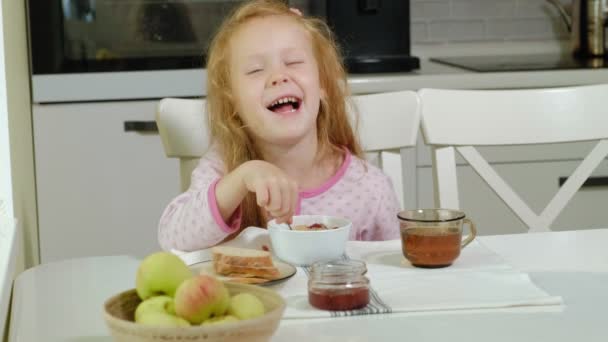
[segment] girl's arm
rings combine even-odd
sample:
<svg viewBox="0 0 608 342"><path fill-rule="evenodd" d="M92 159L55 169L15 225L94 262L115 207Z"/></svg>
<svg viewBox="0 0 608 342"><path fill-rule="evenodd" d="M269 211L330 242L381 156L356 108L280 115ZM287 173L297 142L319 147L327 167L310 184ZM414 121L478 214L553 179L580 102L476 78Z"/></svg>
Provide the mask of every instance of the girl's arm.
<svg viewBox="0 0 608 342"><path fill-rule="evenodd" d="M207 248L216 245L239 230L241 223L241 214L240 205L248 192L255 192L258 205L266 209L270 215L280 222L289 222L296 208L298 189L296 183L290 180L284 172L272 164L257 160L246 162L228 174L224 174L224 166L216 152L211 150L200 162L193 172L190 188L171 202L165 210L161 218L159 228L159 243L163 249L173 249L188 251Z"/></svg>
<svg viewBox="0 0 608 342"><path fill-rule="evenodd" d="M277 222L290 222L292 216L295 212L298 198L298 187L296 183L289 178L285 172L272 164L261 160L253 160L244 163L220 180L216 189L216 195L218 207L221 214L224 219L230 217L234 211L244 199L248 192L254 192L256 195L256 201L258 205L266 210L272 217L277 219Z"/></svg>
<svg viewBox="0 0 608 342"><path fill-rule="evenodd" d="M210 150L201 160L193 172L189 189L172 200L162 214L159 225L158 236L160 245L164 250L174 249L185 251L189 251L206 248L216 245L235 232L240 228L241 215L239 205L242 199L233 207L231 212L225 216L221 213L216 196L216 187L224 175L224 166L216 151Z"/></svg>

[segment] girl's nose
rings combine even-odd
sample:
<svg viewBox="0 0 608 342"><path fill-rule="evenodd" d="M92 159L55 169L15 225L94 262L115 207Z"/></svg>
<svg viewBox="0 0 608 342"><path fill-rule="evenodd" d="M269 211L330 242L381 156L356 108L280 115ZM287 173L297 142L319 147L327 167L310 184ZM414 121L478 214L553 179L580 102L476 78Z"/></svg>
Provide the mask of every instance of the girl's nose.
<svg viewBox="0 0 608 342"><path fill-rule="evenodd" d="M283 83L287 83L289 82L287 77L283 75L281 75L272 78L270 83L272 86L276 86Z"/></svg>

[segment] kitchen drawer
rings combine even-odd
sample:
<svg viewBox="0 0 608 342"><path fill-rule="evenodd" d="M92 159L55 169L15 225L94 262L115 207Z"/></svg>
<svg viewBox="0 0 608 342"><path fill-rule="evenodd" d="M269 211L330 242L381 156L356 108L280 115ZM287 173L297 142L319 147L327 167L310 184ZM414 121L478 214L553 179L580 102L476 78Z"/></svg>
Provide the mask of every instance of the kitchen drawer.
<svg viewBox="0 0 608 342"><path fill-rule="evenodd" d="M157 241L158 222L163 209L179 191L179 168L177 159L166 159L158 133L145 130L153 126L157 101L124 102L39 105L33 106L33 117L41 262L47 262L67 258L102 255L130 254L141 257L160 248ZM132 121L144 122L143 125L131 124L129 130L125 130L125 123Z"/></svg>
<svg viewBox="0 0 608 342"><path fill-rule="evenodd" d="M527 228L469 166L458 166L458 182L461 207L476 223L480 235L488 235L526 232ZM540 213L558 190L560 177L568 177L581 162L577 161L549 162L514 163L493 165L497 171L505 180L536 213ZM551 226L552 230L568 230L574 227L595 228L608 228L608 210L606 210L606 201L608 197L608 185L602 186L584 187L579 190ZM417 171L418 183L418 207L434 207L433 194L433 180L431 167L419 167ZM603 161L594 173L593 177L608 176L608 161Z"/></svg>

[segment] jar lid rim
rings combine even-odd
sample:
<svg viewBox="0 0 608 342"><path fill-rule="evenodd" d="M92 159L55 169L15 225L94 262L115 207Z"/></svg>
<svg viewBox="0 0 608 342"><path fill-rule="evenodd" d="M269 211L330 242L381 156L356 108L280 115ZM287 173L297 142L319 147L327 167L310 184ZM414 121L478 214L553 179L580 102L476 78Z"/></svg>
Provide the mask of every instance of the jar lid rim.
<svg viewBox="0 0 608 342"><path fill-rule="evenodd" d="M315 274L319 274L321 276L356 275L364 275L367 271L366 263L364 261L351 259L343 259L339 260L320 261L312 264L311 269L311 273Z"/></svg>

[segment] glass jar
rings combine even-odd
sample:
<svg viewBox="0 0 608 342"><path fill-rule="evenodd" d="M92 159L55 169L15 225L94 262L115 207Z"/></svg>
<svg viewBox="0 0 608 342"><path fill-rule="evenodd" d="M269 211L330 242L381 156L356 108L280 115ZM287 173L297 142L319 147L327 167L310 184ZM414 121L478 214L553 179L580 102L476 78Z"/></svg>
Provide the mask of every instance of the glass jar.
<svg viewBox="0 0 608 342"><path fill-rule="evenodd" d="M311 267L308 284L308 298L311 305L319 309L326 310L351 310L365 307L369 302L369 280L365 275L367 271L365 262L356 260L334 260L314 263Z"/></svg>

